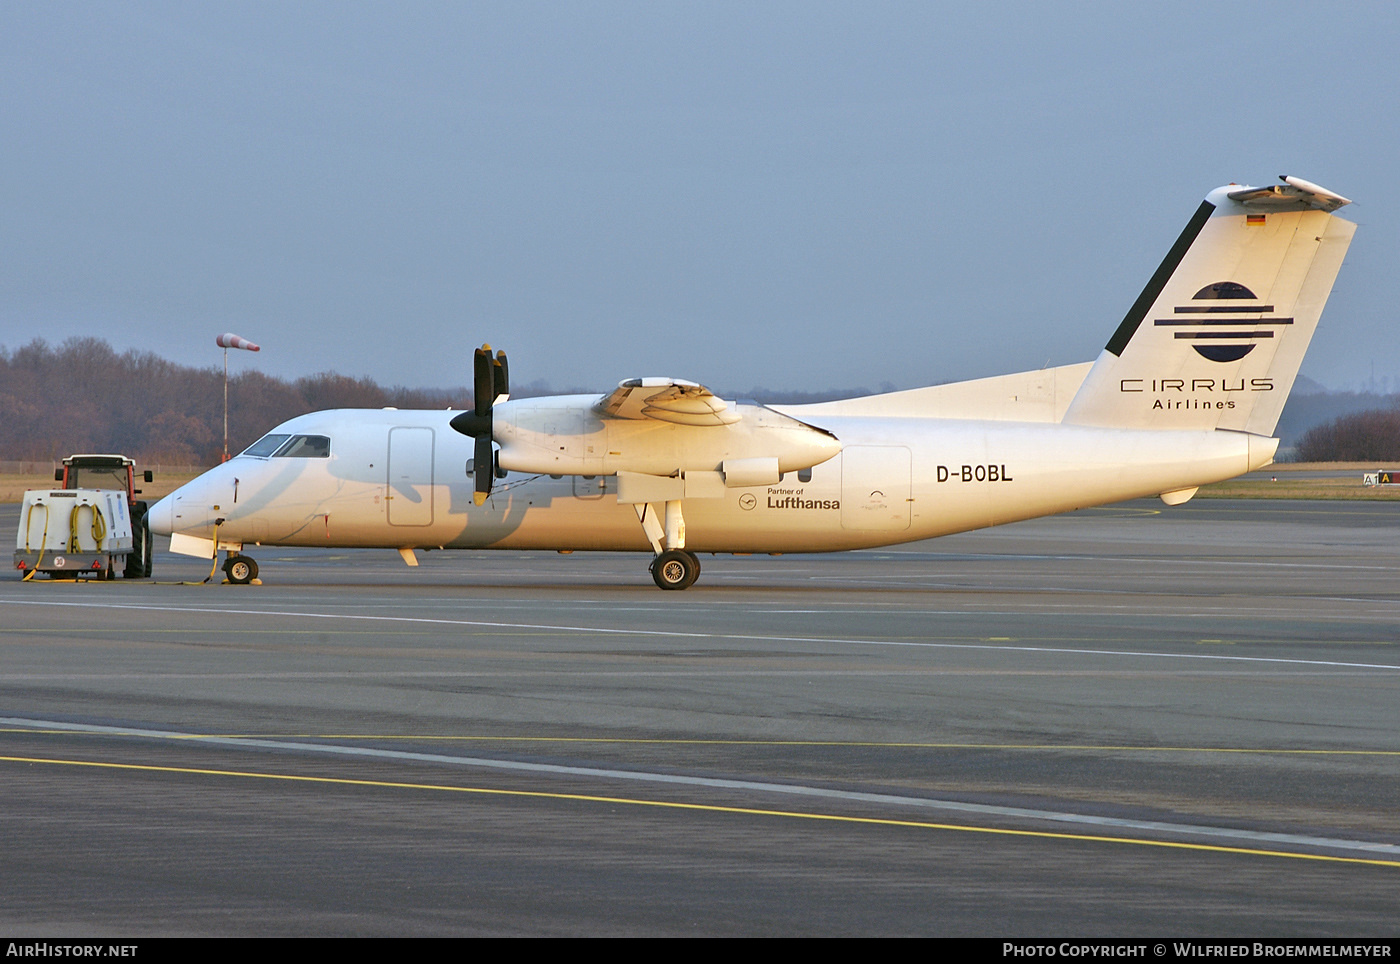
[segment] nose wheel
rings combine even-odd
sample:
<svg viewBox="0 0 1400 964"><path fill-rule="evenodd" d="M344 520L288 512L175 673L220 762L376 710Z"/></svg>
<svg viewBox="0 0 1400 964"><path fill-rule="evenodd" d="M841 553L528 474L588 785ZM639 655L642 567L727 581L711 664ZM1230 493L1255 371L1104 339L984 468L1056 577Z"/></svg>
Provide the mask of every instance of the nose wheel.
<svg viewBox="0 0 1400 964"><path fill-rule="evenodd" d="M672 549L665 551L654 557L651 566L651 573L657 586L664 590L684 590L694 583L699 576L701 567L698 557L685 550Z"/></svg>
<svg viewBox="0 0 1400 964"><path fill-rule="evenodd" d="M223 565L224 572L230 584L247 585L257 578L258 572L258 566L252 558L239 554L229 554Z"/></svg>

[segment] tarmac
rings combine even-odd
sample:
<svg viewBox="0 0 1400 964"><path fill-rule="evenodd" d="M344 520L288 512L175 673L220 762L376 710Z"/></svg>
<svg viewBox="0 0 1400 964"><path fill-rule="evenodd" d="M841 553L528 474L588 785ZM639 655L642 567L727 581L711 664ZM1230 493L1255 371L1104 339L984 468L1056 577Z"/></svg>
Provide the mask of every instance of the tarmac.
<svg viewBox="0 0 1400 964"><path fill-rule="evenodd" d="M6 832L0 856L0 930L12 936L315 935L956 935L992 937L1394 937L1400 934L1400 508L1386 503L1214 500L1178 507L1141 501L877 551L827 555L704 557L700 582L683 593L656 590L640 554L429 552L410 570L394 551L255 549L263 586L200 584L211 563L158 552L154 580L73 583L0 576L0 771ZM16 531L18 507L0 505L0 533Z"/></svg>

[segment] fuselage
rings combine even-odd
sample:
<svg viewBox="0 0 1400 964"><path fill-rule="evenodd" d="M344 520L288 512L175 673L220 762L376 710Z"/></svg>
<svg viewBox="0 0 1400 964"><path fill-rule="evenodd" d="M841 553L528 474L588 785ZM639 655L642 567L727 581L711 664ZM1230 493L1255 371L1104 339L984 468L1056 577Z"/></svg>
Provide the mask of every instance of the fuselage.
<svg viewBox="0 0 1400 964"><path fill-rule="evenodd" d="M1050 423L917 417L809 416L800 405L781 408L840 439L840 453L808 470L785 472L777 483L725 489L720 497L685 500L686 548L695 552L802 552L848 550L917 540L1132 498L1184 491L1268 464L1278 440L1236 432L1112 429ZM618 503L616 476L505 473L482 506L473 504L472 441L449 428L453 411L335 410L304 415L280 425L271 435L316 440L289 454L243 454L205 473L154 505L150 517L153 531L207 540L216 537L221 548L258 544L298 546L652 551L632 505Z"/></svg>

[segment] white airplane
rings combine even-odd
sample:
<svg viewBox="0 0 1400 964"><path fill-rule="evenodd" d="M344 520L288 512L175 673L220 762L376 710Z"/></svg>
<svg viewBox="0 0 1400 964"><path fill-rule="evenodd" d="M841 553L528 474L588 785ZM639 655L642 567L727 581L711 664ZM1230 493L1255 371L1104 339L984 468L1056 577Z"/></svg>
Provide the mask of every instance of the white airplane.
<svg viewBox="0 0 1400 964"><path fill-rule="evenodd" d="M257 576L257 565L243 550L253 545L396 548L411 566L418 548L651 551L651 576L662 589L686 589L701 572L697 553L776 553L845 550L895 544L1151 495L1172 506L1186 502L1199 487L1267 466L1279 444L1273 433L1356 226L1331 214L1349 200L1300 178L1269 187L1224 186L1209 193L1094 362L825 403L789 406L726 402L698 384L673 378L628 379L610 394L509 399L505 354L477 349L473 411L333 410L292 418L234 458L181 487L149 510L152 531L170 535L172 551L212 559L222 548L229 581L244 584Z"/></svg>

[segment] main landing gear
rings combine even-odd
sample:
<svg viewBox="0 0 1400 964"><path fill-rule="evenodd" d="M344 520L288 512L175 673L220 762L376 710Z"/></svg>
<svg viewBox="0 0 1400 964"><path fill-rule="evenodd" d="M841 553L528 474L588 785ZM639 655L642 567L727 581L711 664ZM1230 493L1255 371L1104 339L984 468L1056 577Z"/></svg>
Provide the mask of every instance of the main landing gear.
<svg viewBox="0 0 1400 964"><path fill-rule="evenodd" d="M247 585L258 577L258 567L255 561L250 557L235 553L229 552L222 568L229 582L236 585Z"/></svg>
<svg viewBox="0 0 1400 964"><path fill-rule="evenodd" d="M684 590L695 582L701 571L700 561L694 553L681 549L669 549L654 557L650 569L654 581L658 587L664 590Z"/></svg>
<svg viewBox="0 0 1400 964"><path fill-rule="evenodd" d="M659 503L635 503L634 508L655 554L649 568L656 586L664 590L683 590L691 586L699 576L701 567L698 557L692 552L685 550L685 529L680 499Z"/></svg>

